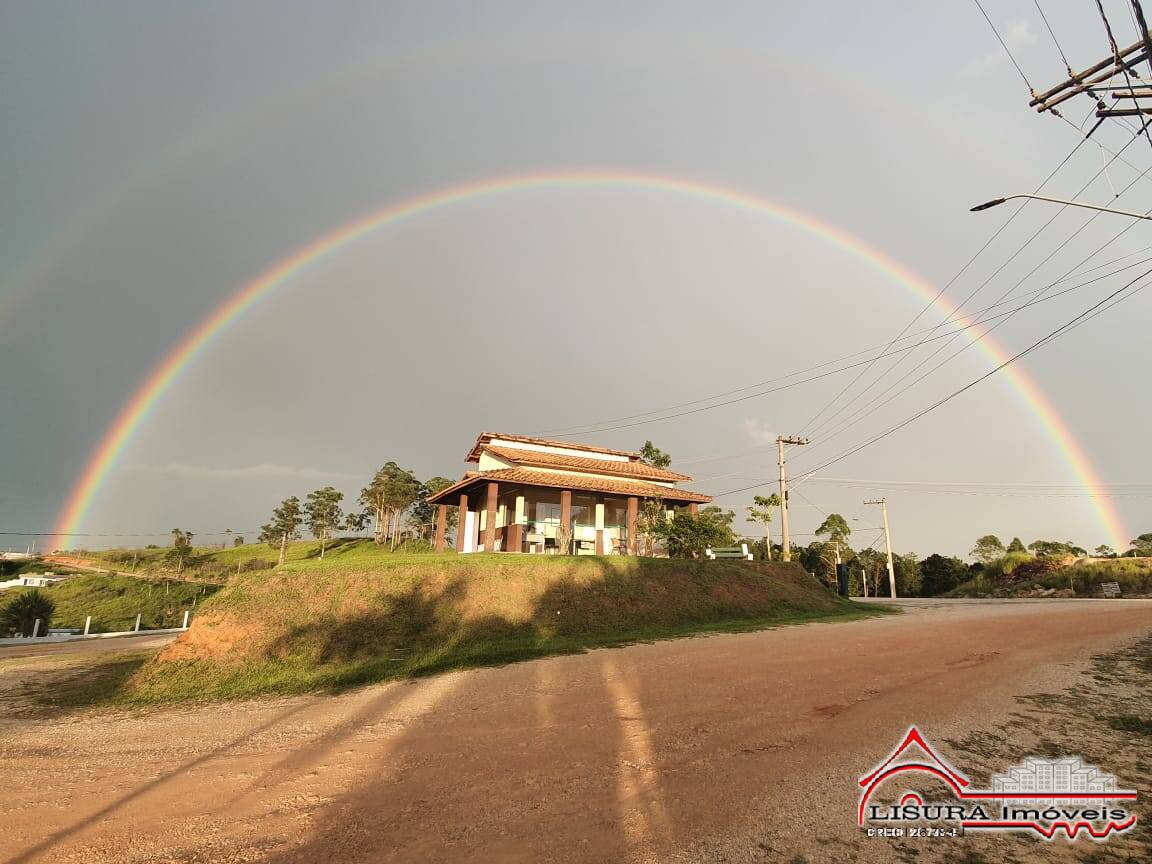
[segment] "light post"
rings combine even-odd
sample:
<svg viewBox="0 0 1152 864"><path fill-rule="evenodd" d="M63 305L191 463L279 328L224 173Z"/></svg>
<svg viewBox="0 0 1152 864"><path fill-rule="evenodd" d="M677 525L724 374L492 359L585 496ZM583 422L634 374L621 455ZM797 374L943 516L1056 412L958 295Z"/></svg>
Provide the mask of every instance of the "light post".
<svg viewBox="0 0 1152 864"><path fill-rule="evenodd" d="M1074 201L1033 194L1020 193L990 200L970 208L970 212L976 212L986 210L1000 205L1010 200L1023 198L1042 201L1087 209L1144 220L1152 221L1152 214L1128 211L1110 208Z"/></svg>

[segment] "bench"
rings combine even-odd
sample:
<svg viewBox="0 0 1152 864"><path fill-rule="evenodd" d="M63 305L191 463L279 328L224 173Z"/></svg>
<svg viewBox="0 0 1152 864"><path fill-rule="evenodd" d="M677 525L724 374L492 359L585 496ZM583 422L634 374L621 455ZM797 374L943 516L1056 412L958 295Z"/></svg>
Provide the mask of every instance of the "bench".
<svg viewBox="0 0 1152 864"><path fill-rule="evenodd" d="M1100 587L1103 597L1108 598L1116 598L1121 596L1121 591L1119 583L1115 582L1109 582L1105 583L1101 583Z"/></svg>
<svg viewBox="0 0 1152 864"><path fill-rule="evenodd" d="M713 549L710 547L706 549L705 554L709 560L724 559L730 559L753 560L753 556L748 550L747 544L741 544L740 546L724 547L720 547Z"/></svg>

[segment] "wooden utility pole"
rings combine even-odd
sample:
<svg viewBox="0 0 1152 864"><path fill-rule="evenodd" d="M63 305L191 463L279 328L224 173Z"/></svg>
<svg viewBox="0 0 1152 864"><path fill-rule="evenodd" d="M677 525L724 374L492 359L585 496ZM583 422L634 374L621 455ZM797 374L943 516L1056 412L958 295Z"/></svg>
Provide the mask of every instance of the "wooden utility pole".
<svg viewBox="0 0 1152 864"><path fill-rule="evenodd" d="M788 510L789 506L785 465L784 449L786 444L803 445L808 444L808 439L795 436L780 436L777 438L778 454L782 542L782 560L786 562L791 560Z"/></svg>
<svg viewBox="0 0 1152 864"><path fill-rule="evenodd" d="M887 566L890 588L890 595L894 600L897 596L895 581L893 560L888 517L885 498L880 499L864 501L863 503L867 505L874 505L879 504L882 508L883 525L886 545Z"/></svg>

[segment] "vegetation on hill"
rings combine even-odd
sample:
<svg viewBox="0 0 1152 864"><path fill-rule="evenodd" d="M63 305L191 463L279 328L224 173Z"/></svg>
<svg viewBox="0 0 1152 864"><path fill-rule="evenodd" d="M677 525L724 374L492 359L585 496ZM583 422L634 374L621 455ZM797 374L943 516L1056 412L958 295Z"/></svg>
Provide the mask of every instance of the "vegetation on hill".
<svg viewBox="0 0 1152 864"><path fill-rule="evenodd" d="M876 614L880 611L837 598L796 565L605 557L391 554L367 541L331 546L324 559L296 560L276 572L242 573L204 605L189 631L130 679L123 696L134 701L210 698L340 687L461 667L498 663L633 641L713 631L756 629L785 623Z"/></svg>
<svg viewBox="0 0 1152 864"><path fill-rule="evenodd" d="M91 633L126 631L133 628L137 613L142 615L141 629L155 629L181 626L184 610L193 610L219 589L215 585L164 580L143 579L131 576L95 573L78 576L38 589L13 587L0 593L0 602L8 603L22 594L38 591L55 605L50 626L61 628L83 628L87 616L92 616Z"/></svg>
<svg viewBox="0 0 1152 864"><path fill-rule="evenodd" d="M1042 592L1058 592L1063 596L1091 597L1100 595L1100 584L1106 582L1117 582L1124 596L1152 595L1152 560L1140 558L1099 559L1070 562L1059 558L1030 555L1026 553L1010 553L990 562L980 571L946 595L951 597L1018 596Z"/></svg>

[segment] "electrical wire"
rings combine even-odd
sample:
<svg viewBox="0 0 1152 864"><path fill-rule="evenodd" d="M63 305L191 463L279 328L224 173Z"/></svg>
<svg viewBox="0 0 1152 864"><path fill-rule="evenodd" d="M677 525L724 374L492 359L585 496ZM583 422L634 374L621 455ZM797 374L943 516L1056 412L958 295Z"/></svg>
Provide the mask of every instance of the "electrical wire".
<svg viewBox="0 0 1152 864"><path fill-rule="evenodd" d="M1077 322L1083 319L1114 298L1130 290L1137 282L1152 274L1151 268L1096 303L987 372L905 419L867 440L807 471L797 479L808 477L835 464L888 437L976 386L1023 357L1058 338ZM718 497L761 487L768 483L760 483L721 493ZM1145 283L1135 290L1143 290L1149 283Z"/></svg>
<svg viewBox="0 0 1152 864"><path fill-rule="evenodd" d="M1003 49L1022 79L1030 94L1035 97L1036 93L1020 65L1011 51L1005 41L980 2L980 0L973 0L996 37Z"/></svg>
<svg viewBox="0 0 1152 864"><path fill-rule="evenodd" d="M1007 260L966 296L950 315L940 322L940 326L945 325L957 314L998 275L1071 205L1061 205L1053 216L1046 222ZM867 416L861 412L873 413L868 408L889 393L897 386L929 362L955 340L960 333L956 331L951 338L926 357L921 360L908 372L882 392L873 397L854 413L837 425L835 435L862 416ZM898 358L885 369L866 387L850 400L842 405L824 421L811 430L808 434L813 437L817 435L838 417L842 416L866 394L878 386L889 375L893 373L910 354L906 354L902 357ZM997 298L997 303L1005 299L1036 273L1100 216L1099 211L1089 216L1085 222L1010 287ZM1121 236L1129 229L1125 229L1095 251L1084 258L1075 266L1063 274L1061 278L1069 276L1085 263ZM1097 180L1107 164L1089 179L1072 197L1075 199ZM1127 185L1121 193L1125 193L1152 170L1152 165ZM1120 154L1137 139L1134 135L1121 149ZM1141 127L1146 128L1148 124L1147 120ZM890 399L880 404L887 404Z"/></svg>

